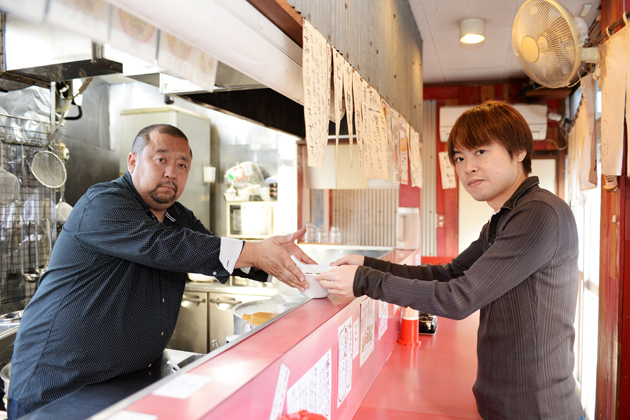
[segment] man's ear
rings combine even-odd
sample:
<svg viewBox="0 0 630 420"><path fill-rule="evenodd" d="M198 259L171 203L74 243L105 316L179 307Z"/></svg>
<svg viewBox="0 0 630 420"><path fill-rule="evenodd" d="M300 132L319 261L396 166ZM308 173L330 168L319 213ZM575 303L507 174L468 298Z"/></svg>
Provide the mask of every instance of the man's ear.
<svg viewBox="0 0 630 420"><path fill-rule="evenodd" d="M527 151L524 150L515 155L517 162L523 162L523 161L527 155Z"/></svg>
<svg viewBox="0 0 630 420"><path fill-rule="evenodd" d="M130 152L128 156L128 170L131 175L134 171L139 157L135 152Z"/></svg>

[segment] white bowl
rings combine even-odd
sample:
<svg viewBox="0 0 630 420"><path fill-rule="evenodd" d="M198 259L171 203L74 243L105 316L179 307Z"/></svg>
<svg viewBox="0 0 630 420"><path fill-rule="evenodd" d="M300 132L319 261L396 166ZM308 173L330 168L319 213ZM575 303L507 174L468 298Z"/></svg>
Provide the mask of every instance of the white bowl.
<svg viewBox="0 0 630 420"><path fill-rule="evenodd" d="M310 287L303 292L302 293L304 296L314 298L324 298L328 296L329 292L326 288L321 285L315 278L317 275L335 268L335 266L319 265L307 265L311 270L318 274L312 274L304 273L306 280L309 284Z"/></svg>

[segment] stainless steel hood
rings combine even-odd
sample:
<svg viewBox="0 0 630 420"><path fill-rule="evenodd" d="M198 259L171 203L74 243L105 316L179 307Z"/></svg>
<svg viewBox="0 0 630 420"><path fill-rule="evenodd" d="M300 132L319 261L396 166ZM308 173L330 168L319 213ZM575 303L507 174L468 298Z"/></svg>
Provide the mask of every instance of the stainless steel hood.
<svg viewBox="0 0 630 420"><path fill-rule="evenodd" d="M50 82L56 82L118 73L122 73L123 68L122 63L107 59L103 57L101 45L93 44L88 38L60 28L45 23L35 24L1 13L0 18L0 39L2 50L0 65L0 90L5 91L20 89L33 85L45 88L50 88Z"/></svg>

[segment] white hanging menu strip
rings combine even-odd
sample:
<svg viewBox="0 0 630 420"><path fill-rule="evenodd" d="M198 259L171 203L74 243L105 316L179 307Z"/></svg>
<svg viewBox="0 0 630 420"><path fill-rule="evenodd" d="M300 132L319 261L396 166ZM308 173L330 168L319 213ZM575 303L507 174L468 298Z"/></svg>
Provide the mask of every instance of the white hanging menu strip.
<svg viewBox="0 0 630 420"><path fill-rule="evenodd" d="M337 50L333 48L334 80L334 94L335 116L336 136L335 159L337 158L339 140L340 124L344 113L343 100L343 91L345 63L345 59L341 56Z"/></svg>
<svg viewBox="0 0 630 420"><path fill-rule="evenodd" d="M155 395L180 399L186 399L212 381L212 378L207 376L194 374L179 374L179 375L152 393Z"/></svg>
<svg viewBox="0 0 630 420"><path fill-rule="evenodd" d="M383 109L381 98L376 89L368 86L369 120L370 143L366 157L368 165L368 178L377 179L391 179L389 163L389 153L387 139L387 132L386 121Z"/></svg>
<svg viewBox="0 0 630 420"><path fill-rule="evenodd" d="M350 153L350 166L352 169L353 159L353 155L352 151L353 143L353 117L354 113L353 104L353 76L354 70L347 61L344 61L344 95L346 110L347 124L349 137Z"/></svg>
<svg viewBox="0 0 630 420"><path fill-rule="evenodd" d="M386 131L389 154L390 178L394 183L400 183L400 177L397 163L399 151L395 148L393 132L392 131L392 120L393 110L389 104L385 100L381 98L383 106L383 111L385 115L386 123Z"/></svg>
<svg viewBox="0 0 630 420"><path fill-rule="evenodd" d="M352 353L352 344L353 340L352 325L352 317L349 317L338 329L338 364L337 375L338 381L337 404L338 408L345 399L351 389L352 383L352 362L353 358Z"/></svg>
<svg viewBox="0 0 630 420"><path fill-rule="evenodd" d="M410 148L411 166L411 170L412 186L422 188L422 165L421 152L420 135L412 128L410 128L410 135L411 139Z"/></svg>
<svg viewBox="0 0 630 420"><path fill-rule="evenodd" d="M332 390L331 386L332 378L332 368L331 351L330 348L320 360L289 388L287 396L287 413L296 413L300 410L306 410L312 413L323 415L329 420L331 419L332 401Z"/></svg>
<svg viewBox="0 0 630 420"><path fill-rule="evenodd" d="M406 121L403 116L399 116L399 138L400 142L401 178L401 183L407 185L408 185L408 149L409 127Z"/></svg>
<svg viewBox="0 0 630 420"><path fill-rule="evenodd" d="M360 360L360 366L362 366L374 349L375 339L375 301L370 298L366 298L360 305L360 313L361 319L360 323L361 327Z"/></svg>
<svg viewBox="0 0 630 420"><path fill-rule="evenodd" d="M358 155L359 165L361 173L364 173L363 152L363 144L364 132L363 127L362 94L362 79L358 72L354 71L353 74L353 93L354 99L355 119L355 124L357 143L359 150Z"/></svg>
<svg viewBox="0 0 630 420"><path fill-rule="evenodd" d="M456 187L456 183L455 170L449 159L447 151L443 151L438 153L441 174L442 188L445 189L451 189Z"/></svg>
<svg viewBox="0 0 630 420"><path fill-rule="evenodd" d="M600 46L600 62L601 76L598 81L600 85L602 93L601 132L601 169L603 175L621 175L623 150L624 112L628 63L628 28L625 27Z"/></svg>
<svg viewBox="0 0 630 420"><path fill-rule="evenodd" d="M110 39L110 44L115 47L144 60L150 63L154 63L157 53L158 31L155 27L136 17L120 9L114 7L112 13Z"/></svg>
<svg viewBox="0 0 630 420"><path fill-rule="evenodd" d="M206 91L212 92L214 89L218 62L215 58L161 30L158 54L158 65L174 73Z"/></svg>
<svg viewBox="0 0 630 420"><path fill-rule="evenodd" d="M278 378L276 386L272 408L270 416L270 420L278 420L282 415L282 411L284 407L284 402L286 398L287 388L290 373L290 369L286 365L282 364L280 366Z"/></svg>
<svg viewBox="0 0 630 420"><path fill-rule="evenodd" d="M50 0L47 16L47 20L52 24L64 27L86 36L90 38L93 42L106 43L109 39L110 17L112 6L102 0Z"/></svg>
<svg viewBox="0 0 630 420"><path fill-rule="evenodd" d="M363 148L363 167L364 171L363 174L368 178L369 164L368 166L369 149L372 144L372 136L373 132L369 129L370 121L370 114L369 110L370 106L369 85L365 79L361 79L362 120Z"/></svg>
<svg viewBox="0 0 630 420"><path fill-rule="evenodd" d="M328 135L328 119L330 107L331 48L324 38L307 20L303 18L303 63L304 108L308 161L308 165L323 169Z"/></svg>
<svg viewBox="0 0 630 420"><path fill-rule="evenodd" d="M19 17L34 23L38 23L42 21L45 15L47 0L0 0L0 10L14 14Z"/></svg>
<svg viewBox="0 0 630 420"><path fill-rule="evenodd" d="M394 164L396 168L397 176L396 182L399 183L401 182L401 164L400 135L400 130L399 126L400 122L400 115L396 110L392 108L391 111L391 125L390 129L392 134L392 148L393 158Z"/></svg>

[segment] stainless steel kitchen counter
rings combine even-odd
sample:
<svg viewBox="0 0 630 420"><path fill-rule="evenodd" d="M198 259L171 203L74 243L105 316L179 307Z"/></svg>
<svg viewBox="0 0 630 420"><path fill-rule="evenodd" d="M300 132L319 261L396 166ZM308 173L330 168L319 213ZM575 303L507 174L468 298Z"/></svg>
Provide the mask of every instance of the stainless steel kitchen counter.
<svg viewBox="0 0 630 420"><path fill-rule="evenodd" d="M184 290L191 292L208 293L227 293L227 294L272 296L278 293L278 288L270 283L262 283L250 280L243 279L240 281L244 281L248 284L243 285L235 283L239 282L232 277L225 285L217 281L203 282L188 281Z"/></svg>

